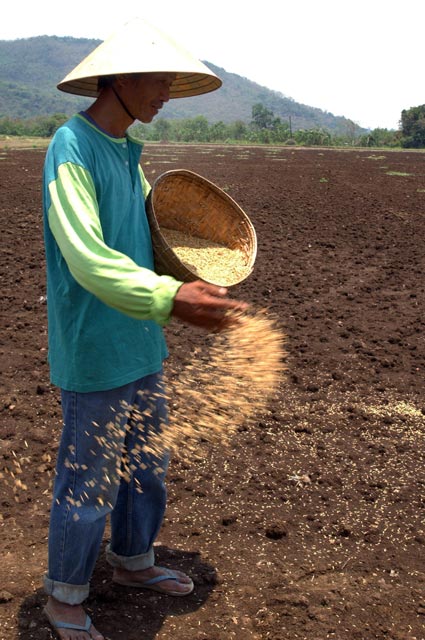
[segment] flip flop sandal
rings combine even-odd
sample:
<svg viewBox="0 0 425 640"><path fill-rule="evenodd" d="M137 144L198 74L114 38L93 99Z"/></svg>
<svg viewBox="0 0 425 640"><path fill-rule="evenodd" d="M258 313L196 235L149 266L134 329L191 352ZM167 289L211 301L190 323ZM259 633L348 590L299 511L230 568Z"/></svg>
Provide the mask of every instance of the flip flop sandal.
<svg viewBox="0 0 425 640"><path fill-rule="evenodd" d="M194 587L193 580L189 583L183 583L188 585L190 589L184 592L168 590L163 588L160 583L169 580L179 582L179 578L170 570L160 567L158 567L170 573L163 574L147 580L143 582L120 580L114 580L115 583L122 586L140 588L152 590L166 595L177 596L177 597L189 595L193 591Z"/></svg>
<svg viewBox="0 0 425 640"><path fill-rule="evenodd" d="M44 612L49 621L49 622L54 630L63 629L75 630L87 632L91 638L94 637L90 634L89 630L92 624L90 616L86 615L85 625L77 625L72 623L68 623L63 621L58 621L53 618L46 608L44 608Z"/></svg>

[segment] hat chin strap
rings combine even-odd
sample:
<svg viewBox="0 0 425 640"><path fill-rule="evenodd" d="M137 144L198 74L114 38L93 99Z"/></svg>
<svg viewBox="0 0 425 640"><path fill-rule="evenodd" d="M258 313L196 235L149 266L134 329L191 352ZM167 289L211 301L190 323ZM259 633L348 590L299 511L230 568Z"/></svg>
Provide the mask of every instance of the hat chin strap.
<svg viewBox="0 0 425 640"><path fill-rule="evenodd" d="M129 110L120 96L114 87L115 86L111 86L112 90L119 102L122 107L126 113L133 121L137 119L136 118Z"/></svg>

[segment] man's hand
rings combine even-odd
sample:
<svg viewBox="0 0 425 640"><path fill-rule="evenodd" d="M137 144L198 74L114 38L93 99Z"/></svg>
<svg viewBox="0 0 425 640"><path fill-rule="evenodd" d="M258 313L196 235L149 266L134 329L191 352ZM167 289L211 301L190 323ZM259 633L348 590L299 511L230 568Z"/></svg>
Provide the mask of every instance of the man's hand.
<svg viewBox="0 0 425 640"><path fill-rule="evenodd" d="M227 296L227 289L198 280L198 281L183 284L178 291L175 297L172 315L184 322L192 324L208 330L218 331L229 325L232 321L228 312L234 310L238 310L242 311L247 308L248 304L238 301L230 300Z"/></svg>

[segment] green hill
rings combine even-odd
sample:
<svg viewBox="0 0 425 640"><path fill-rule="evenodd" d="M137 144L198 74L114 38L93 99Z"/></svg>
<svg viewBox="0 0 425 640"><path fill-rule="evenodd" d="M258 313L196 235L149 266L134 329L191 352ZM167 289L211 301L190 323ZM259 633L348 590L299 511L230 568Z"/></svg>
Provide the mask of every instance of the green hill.
<svg viewBox="0 0 425 640"><path fill-rule="evenodd" d="M60 92L56 88L56 84L91 51L99 44L99 40L49 36L39 36L11 41L0 40L0 116L23 119L57 113L71 114L88 106L92 100ZM223 87L218 91L198 97L170 101L160 116L168 118L190 118L203 114L210 123L221 121L228 123L240 120L247 123L251 121L252 105L260 103L284 121L291 119L293 129L324 128L332 132L345 134L350 123L345 117L340 117L313 107L298 103L280 93L262 86L248 79L227 71L206 61L207 65L223 80Z"/></svg>

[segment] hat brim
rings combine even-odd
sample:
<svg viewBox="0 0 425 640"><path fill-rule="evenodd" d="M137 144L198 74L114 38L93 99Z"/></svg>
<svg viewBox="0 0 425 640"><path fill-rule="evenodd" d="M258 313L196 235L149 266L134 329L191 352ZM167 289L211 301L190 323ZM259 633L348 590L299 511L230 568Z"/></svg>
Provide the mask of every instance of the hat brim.
<svg viewBox="0 0 425 640"><path fill-rule="evenodd" d="M188 72L186 73L180 72L170 87L170 98L176 98L191 97L211 92L221 87L222 82L217 76L213 75ZM58 89L65 92L78 95L97 98L100 92L98 86L100 74L96 76L81 78L77 78L69 80L65 79L57 85ZM118 75L116 74L104 74L107 75ZM166 73L175 73L166 71Z"/></svg>

